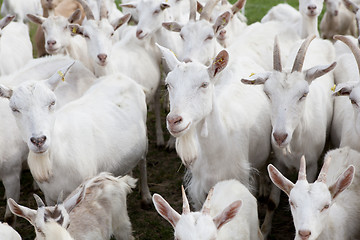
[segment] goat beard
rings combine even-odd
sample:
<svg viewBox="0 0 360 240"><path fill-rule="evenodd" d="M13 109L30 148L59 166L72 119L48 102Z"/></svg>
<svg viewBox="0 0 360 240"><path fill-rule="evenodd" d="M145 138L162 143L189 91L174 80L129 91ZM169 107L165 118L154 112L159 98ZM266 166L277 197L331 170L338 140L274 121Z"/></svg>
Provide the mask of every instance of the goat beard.
<svg viewBox="0 0 360 240"><path fill-rule="evenodd" d="M198 152L197 147L198 145L196 140L197 136L195 130L193 127L189 129L187 133L180 137L176 138L176 150L183 163L186 167L186 168L190 169L197 158Z"/></svg>
<svg viewBox="0 0 360 240"><path fill-rule="evenodd" d="M49 154L49 150L44 153L40 154L34 153L30 150L28 157L28 164L32 175L35 180L40 183L44 182L48 182L52 175L52 162L50 161Z"/></svg>

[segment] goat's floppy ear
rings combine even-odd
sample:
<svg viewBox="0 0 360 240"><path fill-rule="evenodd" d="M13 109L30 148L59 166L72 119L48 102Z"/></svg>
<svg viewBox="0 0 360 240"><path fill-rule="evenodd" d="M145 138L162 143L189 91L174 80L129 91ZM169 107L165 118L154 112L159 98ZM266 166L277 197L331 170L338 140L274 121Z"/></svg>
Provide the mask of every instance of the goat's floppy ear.
<svg viewBox="0 0 360 240"><path fill-rule="evenodd" d="M214 32L217 33L222 29L228 24L231 17L231 16L230 12L226 11L226 12L217 17L217 18L213 26Z"/></svg>
<svg viewBox="0 0 360 240"><path fill-rule="evenodd" d="M5 86L0 84L0 97L7 98L11 98L12 94L13 94L13 90Z"/></svg>
<svg viewBox="0 0 360 240"><path fill-rule="evenodd" d="M45 82L49 88L53 91L55 90L58 85L59 82L61 81L65 81L65 77L68 72L69 72L70 68L74 65L75 61L71 63L71 64L60 69L53 75L49 78L50 79L45 80Z"/></svg>
<svg viewBox="0 0 360 240"><path fill-rule="evenodd" d="M270 76L271 73L269 72L264 73L254 74L246 78L241 79L241 82L245 84L254 85L258 85L263 84L267 81Z"/></svg>
<svg viewBox="0 0 360 240"><path fill-rule="evenodd" d="M334 91L333 95L335 96L339 96L350 95L351 92L353 88L359 84L359 82L357 81L350 81L348 82L340 83L332 90Z"/></svg>
<svg viewBox="0 0 360 240"><path fill-rule="evenodd" d="M2 29L8 25L15 17L14 15L8 15L6 16L0 20L0 29Z"/></svg>
<svg viewBox="0 0 360 240"><path fill-rule="evenodd" d="M33 225L34 225L36 217L37 211L20 205L15 202L12 198L9 198L7 202L10 210L12 213L20 217L22 217L26 219Z"/></svg>
<svg viewBox="0 0 360 240"><path fill-rule="evenodd" d="M226 50L222 50L215 58L211 64L208 68L208 72L210 77L213 78L227 66L229 58L229 55L227 51Z"/></svg>
<svg viewBox="0 0 360 240"><path fill-rule="evenodd" d="M329 190L333 199L336 197L343 191L350 186L354 177L355 173L355 167L352 165L350 165L339 177L335 183L329 187Z"/></svg>
<svg viewBox="0 0 360 240"><path fill-rule="evenodd" d="M171 71L172 70L181 62L176 58L176 57L174 53L170 50L156 43L156 44L161 51L163 56L165 59L167 64Z"/></svg>
<svg viewBox="0 0 360 240"><path fill-rule="evenodd" d="M29 20L34 23L37 24L41 25L46 19L45 17L44 19L44 17L31 14L28 14L26 15Z"/></svg>
<svg viewBox="0 0 360 240"><path fill-rule="evenodd" d="M271 164L269 164L268 167L268 172L271 180L276 186L282 190L289 196L290 192L294 186L294 185L291 181L286 178Z"/></svg>
<svg viewBox="0 0 360 240"><path fill-rule="evenodd" d="M162 25L164 28L170 31L176 32L180 32L183 26L183 25L180 24L176 22L163 22Z"/></svg>
<svg viewBox="0 0 360 240"><path fill-rule="evenodd" d="M71 33L76 34L83 35L84 33L84 28L78 24L69 24L68 27L71 32Z"/></svg>
<svg viewBox="0 0 360 240"><path fill-rule="evenodd" d="M129 13L125 15L120 18L116 19L115 20L111 22L112 27L113 25L114 31L118 29L120 27L125 24L130 20L131 16L131 14Z"/></svg>
<svg viewBox="0 0 360 240"><path fill-rule="evenodd" d="M333 62L333 63L329 65L317 66L311 68L305 71L305 80L308 81L309 84L314 80L319 77L320 77L334 69L336 65L336 62Z"/></svg>
<svg viewBox="0 0 360 240"><path fill-rule="evenodd" d="M240 209L242 202L241 200L238 200L234 202L227 207L213 219L214 222L218 230L225 224L233 219L237 214Z"/></svg>
<svg viewBox="0 0 360 240"><path fill-rule="evenodd" d="M78 9L74 11L72 15L68 18L68 22L70 23L73 23L79 20L80 20L81 16L81 11L82 10Z"/></svg>
<svg viewBox="0 0 360 240"><path fill-rule="evenodd" d="M175 228L181 216L181 215L174 210L168 203L165 199L164 199L158 194L154 194L152 198L154 205L158 213L165 219Z"/></svg>

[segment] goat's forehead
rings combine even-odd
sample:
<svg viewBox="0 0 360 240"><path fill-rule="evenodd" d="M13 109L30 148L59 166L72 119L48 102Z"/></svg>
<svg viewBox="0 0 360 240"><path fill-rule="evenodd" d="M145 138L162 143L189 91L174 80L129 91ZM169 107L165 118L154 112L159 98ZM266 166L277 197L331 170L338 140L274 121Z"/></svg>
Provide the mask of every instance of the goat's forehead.
<svg viewBox="0 0 360 240"><path fill-rule="evenodd" d="M276 72L271 75L271 77L265 82L264 86L264 90L270 92L276 92L293 91L297 92L298 91L303 91L307 90L309 85L308 84L304 79L303 73L297 72L291 73L281 72Z"/></svg>
<svg viewBox="0 0 360 240"><path fill-rule="evenodd" d="M12 98L11 96L10 103L14 104L30 102L31 99L36 98L47 99L49 95L53 95L51 90L41 83L36 81L30 81L28 82L20 85L14 88Z"/></svg>
<svg viewBox="0 0 360 240"><path fill-rule="evenodd" d="M199 212L191 212L190 214L182 215L177 225L176 224L175 234L183 239L212 239L211 236L215 234L216 234L216 228L212 218L210 215L206 215L202 214Z"/></svg>
<svg viewBox="0 0 360 240"><path fill-rule="evenodd" d="M290 199L298 204L305 205L314 206L321 205L325 202L331 201L331 197L327 187L325 183L317 182L310 184L306 181L302 180L304 181L298 181L294 186L294 187L290 193Z"/></svg>
<svg viewBox="0 0 360 240"><path fill-rule="evenodd" d="M43 26L52 26L63 25L67 25L68 22L66 18L62 16L52 16L48 17L43 23Z"/></svg>
<svg viewBox="0 0 360 240"><path fill-rule="evenodd" d="M182 27L181 34L186 35L195 36L205 34L213 34L213 30L212 26L208 21L204 20L199 20L201 21L192 21L188 22L183 28Z"/></svg>
<svg viewBox="0 0 360 240"><path fill-rule="evenodd" d="M197 62L192 62L188 63L181 63L174 68L168 75L166 82L178 85L185 85L186 83L190 83L190 84L204 81L209 80L209 76L208 74L207 67Z"/></svg>

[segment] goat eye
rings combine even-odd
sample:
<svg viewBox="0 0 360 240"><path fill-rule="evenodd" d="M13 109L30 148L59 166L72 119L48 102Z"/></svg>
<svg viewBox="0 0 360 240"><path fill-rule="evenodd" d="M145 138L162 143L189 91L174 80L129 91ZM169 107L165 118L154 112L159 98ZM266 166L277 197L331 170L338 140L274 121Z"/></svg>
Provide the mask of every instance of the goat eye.
<svg viewBox="0 0 360 240"><path fill-rule="evenodd" d="M213 36L208 36L205 40L205 41L210 40L214 39L213 38Z"/></svg>
<svg viewBox="0 0 360 240"><path fill-rule="evenodd" d="M331 205L327 204L321 209L321 212L329 208L330 206Z"/></svg>
<svg viewBox="0 0 360 240"><path fill-rule="evenodd" d="M181 33L180 36L183 41L184 39L184 37Z"/></svg>
<svg viewBox="0 0 360 240"><path fill-rule="evenodd" d="M113 31L110 35L111 37L114 36L114 32Z"/></svg>
<svg viewBox="0 0 360 240"><path fill-rule="evenodd" d="M21 112L19 110L15 108L11 108L12 111L17 113Z"/></svg>
<svg viewBox="0 0 360 240"><path fill-rule="evenodd" d="M291 201L289 202L292 207L296 208L296 204L295 206L294 202Z"/></svg>
<svg viewBox="0 0 360 240"><path fill-rule="evenodd" d="M53 101L49 104L48 108L49 107L50 110L55 104L55 101Z"/></svg>
<svg viewBox="0 0 360 240"><path fill-rule="evenodd" d="M351 104L356 105L357 105L357 103L354 99L350 99L351 103Z"/></svg>
<svg viewBox="0 0 360 240"><path fill-rule="evenodd" d="M207 88L209 84L208 82L203 82L200 87L203 88Z"/></svg>
<svg viewBox="0 0 360 240"><path fill-rule="evenodd" d="M270 96L268 92L264 92L266 96L270 99Z"/></svg>
<svg viewBox="0 0 360 240"><path fill-rule="evenodd" d="M153 14L155 15L160 13L160 10L158 9L154 11Z"/></svg>
<svg viewBox="0 0 360 240"><path fill-rule="evenodd" d="M165 86L168 90L171 88L170 84L166 83Z"/></svg>
<svg viewBox="0 0 360 240"><path fill-rule="evenodd" d="M300 99L298 100L301 100L307 97L308 93L304 93Z"/></svg>
<svg viewBox="0 0 360 240"><path fill-rule="evenodd" d="M86 34L82 35L86 38L90 39L89 35Z"/></svg>

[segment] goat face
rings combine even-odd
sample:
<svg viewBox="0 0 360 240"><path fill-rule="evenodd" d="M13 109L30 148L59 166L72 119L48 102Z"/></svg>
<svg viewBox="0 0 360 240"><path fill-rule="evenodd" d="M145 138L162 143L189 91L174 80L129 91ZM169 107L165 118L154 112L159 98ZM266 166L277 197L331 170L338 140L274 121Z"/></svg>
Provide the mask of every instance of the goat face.
<svg viewBox="0 0 360 240"><path fill-rule="evenodd" d="M323 7L323 0L300 0L299 3L299 10L301 14L306 16L309 17L315 17L317 18L321 12Z"/></svg>
<svg viewBox="0 0 360 240"><path fill-rule="evenodd" d="M68 29L68 22L66 18L61 16L51 16L45 20L42 24L42 28L44 32L45 40L45 48L48 53L51 54L65 53L65 49L70 43L70 41L69 41L71 37L70 33Z"/></svg>
<svg viewBox="0 0 360 240"><path fill-rule="evenodd" d="M325 0L326 6L326 11L330 14L335 17L338 16L340 5L341 7L341 1L339 0Z"/></svg>

